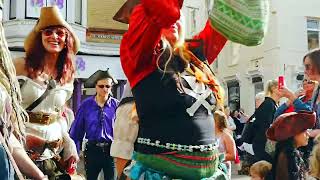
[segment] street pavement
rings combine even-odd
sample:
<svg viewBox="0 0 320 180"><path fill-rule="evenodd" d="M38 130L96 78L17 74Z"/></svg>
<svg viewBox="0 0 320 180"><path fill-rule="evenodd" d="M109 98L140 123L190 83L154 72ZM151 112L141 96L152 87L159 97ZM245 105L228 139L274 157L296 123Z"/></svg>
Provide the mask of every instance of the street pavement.
<svg viewBox="0 0 320 180"><path fill-rule="evenodd" d="M250 180L250 177L245 175L238 175L236 167L235 168L234 164L232 164L232 172L231 179L234 180Z"/></svg>

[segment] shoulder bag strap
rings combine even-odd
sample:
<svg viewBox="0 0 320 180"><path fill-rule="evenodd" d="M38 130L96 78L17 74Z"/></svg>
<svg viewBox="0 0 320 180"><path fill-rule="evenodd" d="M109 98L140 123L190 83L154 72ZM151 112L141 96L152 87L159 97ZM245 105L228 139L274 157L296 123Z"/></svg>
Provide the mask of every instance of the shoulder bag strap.
<svg viewBox="0 0 320 180"><path fill-rule="evenodd" d="M42 102L45 98L46 97L49 95L50 91L50 90L54 89L56 85L55 86L55 81L53 80L49 80L49 82L46 89L44 93L30 105L26 108L26 111L31 111Z"/></svg>
<svg viewBox="0 0 320 180"><path fill-rule="evenodd" d="M315 92L314 90L313 96L311 102L312 107L311 107L313 111L317 111L316 106L317 108L316 104L317 106L317 100L319 95L320 87L320 86L317 86Z"/></svg>

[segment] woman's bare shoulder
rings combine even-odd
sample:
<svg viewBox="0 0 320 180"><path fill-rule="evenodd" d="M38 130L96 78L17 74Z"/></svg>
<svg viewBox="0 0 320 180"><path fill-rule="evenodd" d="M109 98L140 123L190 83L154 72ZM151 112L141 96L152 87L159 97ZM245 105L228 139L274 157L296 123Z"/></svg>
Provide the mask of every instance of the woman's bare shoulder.
<svg viewBox="0 0 320 180"><path fill-rule="evenodd" d="M13 62L16 69L16 75L19 75L17 76L22 75L26 76L28 75L25 65L26 67L25 59L24 57L21 57L14 59Z"/></svg>

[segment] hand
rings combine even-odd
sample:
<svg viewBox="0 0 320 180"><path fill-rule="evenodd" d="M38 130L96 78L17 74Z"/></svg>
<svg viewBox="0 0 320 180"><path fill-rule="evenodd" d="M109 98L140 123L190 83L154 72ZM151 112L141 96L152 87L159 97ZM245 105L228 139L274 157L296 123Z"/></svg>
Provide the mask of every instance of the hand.
<svg viewBox="0 0 320 180"><path fill-rule="evenodd" d="M292 91L285 87L281 87L283 88L279 89L279 91L282 96L280 97L285 97L292 101L293 102L297 97Z"/></svg>
<svg viewBox="0 0 320 180"><path fill-rule="evenodd" d="M76 170L76 165L77 159L73 156L71 156L67 161L67 165L66 169L69 174L74 174Z"/></svg>
<svg viewBox="0 0 320 180"><path fill-rule="evenodd" d="M320 134L320 129L314 129L309 131L308 130L309 137L316 138L314 137L318 137L316 136Z"/></svg>
<svg viewBox="0 0 320 180"><path fill-rule="evenodd" d="M307 93L306 92L304 89L299 89L296 93L295 91L295 95L298 97L303 96Z"/></svg>

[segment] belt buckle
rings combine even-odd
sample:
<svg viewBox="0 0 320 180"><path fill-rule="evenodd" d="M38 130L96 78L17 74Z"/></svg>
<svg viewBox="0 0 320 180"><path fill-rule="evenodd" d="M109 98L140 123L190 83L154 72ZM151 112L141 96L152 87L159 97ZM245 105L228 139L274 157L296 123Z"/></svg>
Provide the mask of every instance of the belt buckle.
<svg viewBox="0 0 320 180"><path fill-rule="evenodd" d="M34 113L35 117L35 118L40 119L44 118L43 117L43 113L41 112L36 112L38 113Z"/></svg>
<svg viewBox="0 0 320 180"><path fill-rule="evenodd" d="M96 143L96 146L100 147L104 147L104 143L98 142L100 143Z"/></svg>
<svg viewBox="0 0 320 180"><path fill-rule="evenodd" d="M96 146L103 148L108 146L108 143L102 142L98 142L100 143L96 143Z"/></svg>

